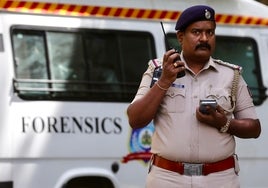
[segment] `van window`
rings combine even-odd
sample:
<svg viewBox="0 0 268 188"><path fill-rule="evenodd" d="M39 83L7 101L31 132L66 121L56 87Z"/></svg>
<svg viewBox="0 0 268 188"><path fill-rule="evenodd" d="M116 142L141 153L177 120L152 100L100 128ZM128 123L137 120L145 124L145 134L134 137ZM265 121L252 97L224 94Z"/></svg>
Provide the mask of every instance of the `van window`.
<svg viewBox="0 0 268 188"><path fill-rule="evenodd" d="M244 37L234 37L220 36L216 38L217 44L215 52L213 57L217 59L221 59L227 62L241 66L243 68L242 75L248 85L253 97L254 103L259 106L265 99L265 88L262 81L260 63L257 45L256 41L252 38Z"/></svg>
<svg viewBox="0 0 268 188"><path fill-rule="evenodd" d="M256 42L253 38L245 37L237 37L221 36L217 36L216 39L217 45L214 53L212 56L216 59L220 59L227 62L241 66L243 68L242 75L247 83L252 94L254 103L256 105L260 105L265 99L265 92L266 88L264 87L261 75L261 68L260 66L258 50ZM175 33L169 33L168 36L170 43L177 49L182 50L178 43L176 37Z"/></svg>
<svg viewBox="0 0 268 188"><path fill-rule="evenodd" d="M117 30L91 30L87 29L71 30L66 31L64 30L48 28L44 29L34 28L28 29L17 26L12 28L12 40L15 70L14 87L15 92L23 99L30 100L70 100L103 101L128 102L132 100L137 90L142 74L146 69L148 60L156 57L153 38L151 34L146 32L121 31Z"/></svg>

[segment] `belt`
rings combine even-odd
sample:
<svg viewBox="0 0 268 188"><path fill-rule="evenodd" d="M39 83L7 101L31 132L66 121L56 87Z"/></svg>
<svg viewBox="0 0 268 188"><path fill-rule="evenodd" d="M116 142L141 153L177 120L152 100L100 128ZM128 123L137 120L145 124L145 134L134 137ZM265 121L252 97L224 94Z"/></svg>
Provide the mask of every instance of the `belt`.
<svg viewBox="0 0 268 188"><path fill-rule="evenodd" d="M217 162L211 163L186 163L171 161L167 159L161 157L157 155L153 155L152 160L152 164L158 167L171 171L176 172L182 175L195 176L208 175L208 174L226 170L232 168L236 167L235 166L234 156L231 156L223 160Z"/></svg>

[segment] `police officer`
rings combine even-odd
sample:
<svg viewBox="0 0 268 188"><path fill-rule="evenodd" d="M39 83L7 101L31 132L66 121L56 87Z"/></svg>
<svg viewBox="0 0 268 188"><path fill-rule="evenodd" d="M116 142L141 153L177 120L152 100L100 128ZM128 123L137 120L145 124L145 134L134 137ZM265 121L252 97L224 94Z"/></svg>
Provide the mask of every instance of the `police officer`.
<svg viewBox="0 0 268 188"><path fill-rule="evenodd" d="M129 106L127 110L130 125L133 129L145 127L153 119L155 127L151 149L152 154L151 164L146 183L146 188L179 188L195 187L214 188L234 188L239 187L238 172L239 171L237 157L235 153L235 137L246 138L258 138L261 131L260 123L257 117L251 96L247 89L247 85L240 74L234 74L240 71L240 67L214 59L211 56L215 47L215 32L216 26L214 10L210 6L197 5L184 10L176 24L177 38L182 48L181 54L175 53L174 49L167 51L164 55L162 61L158 59L149 61L149 66L142 78L141 84L133 101ZM161 75L151 87L153 73L160 66L162 70ZM185 72L185 77L177 78L177 73ZM205 104L200 109L200 101ZM179 56L181 60L177 60Z"/></svg>

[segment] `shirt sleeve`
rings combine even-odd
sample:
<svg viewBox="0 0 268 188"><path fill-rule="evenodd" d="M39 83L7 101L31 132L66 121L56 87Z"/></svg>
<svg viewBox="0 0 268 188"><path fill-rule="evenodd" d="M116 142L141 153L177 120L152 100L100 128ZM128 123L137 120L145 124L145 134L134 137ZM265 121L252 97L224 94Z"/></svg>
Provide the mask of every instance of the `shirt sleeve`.
<svg viewBox="0 0 268 188"><path fill-rule="evenodd" d="M236 99L237 97L236 106L234 111L234 115L236 119L248 118L256 119L258 118L255 110L255 106L254 106L252 97L248 87L244 79L240 76L237 93Z"/></svg>
<svg viewBox="0 0 268 188"><path fill-rule="evenodd" d="M152 68L148 67L148 69L146 71L143 75L137 92L133 101L132 102L132 103L137 100L141 98L149 91L151 82L152 80L153 72Z"/></svg>

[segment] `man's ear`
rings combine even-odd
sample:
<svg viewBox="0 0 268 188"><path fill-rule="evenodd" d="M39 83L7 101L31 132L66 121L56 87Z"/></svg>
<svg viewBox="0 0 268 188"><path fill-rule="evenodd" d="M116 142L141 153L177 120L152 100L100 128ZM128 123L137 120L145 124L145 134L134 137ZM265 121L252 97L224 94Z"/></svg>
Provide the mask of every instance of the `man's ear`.
<svg viewBox="0 0 268 188"><path fill-rule="evenodd" d="M183 32L179 31L176 33L176 34L178 41L182 46L183 40Z"/></svg>

